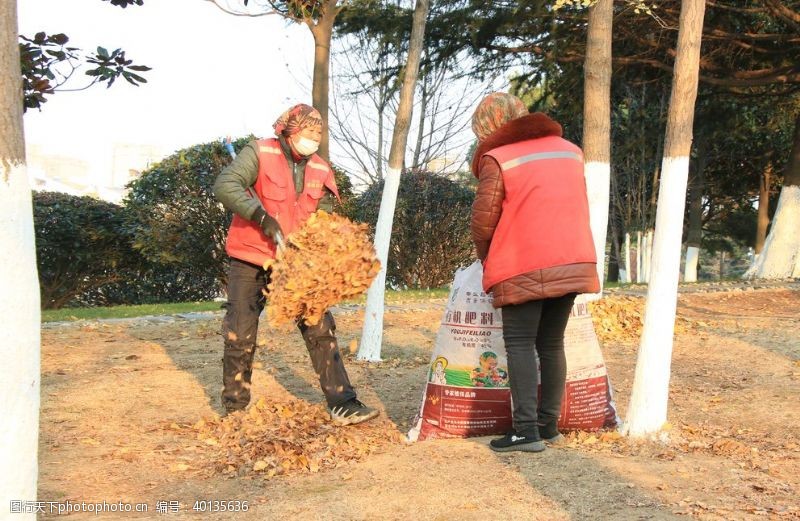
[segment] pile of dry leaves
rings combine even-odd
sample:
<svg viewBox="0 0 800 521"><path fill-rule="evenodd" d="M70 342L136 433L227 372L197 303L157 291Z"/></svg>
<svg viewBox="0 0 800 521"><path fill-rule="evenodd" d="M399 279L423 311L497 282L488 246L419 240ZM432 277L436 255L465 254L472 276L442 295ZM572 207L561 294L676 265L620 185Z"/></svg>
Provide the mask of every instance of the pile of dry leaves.
<svg viewBox="0 0 800 521"><path fill-rule="evenodd" d="M605 343L613 341L620 342L638 341L641 336L644 318L645 298L616 295L612 296L604 296L601 300L589 303L595 331L601 343ZM693 324L688 320L677 316L675 324L676 333L684 332Z"/></svg>
<svg viewBox="0 0 800 521"><path fill-rule="evenodd" d="M202 452L215 472L235 476L254 474L268 478L278 475L301 473L314 473L360 459L390 445L401 441L402 437L387 419L377 420L355 427L344 428L333 425L323 407L295 399L269 403L262 398L245 411L233 413L223 418L203 419L187 429L192 436L206 445L208 450Z"/></svg>
<svg viewBox="0 0 800 521"><path fill-rule="evenodd" d="M293 324L301 315L309 325L317 324L326 310L331 306L364 293L380 271L380 264L376 257L374 247L368 237L366 224L357 224L344 217L320 211L311 216L300 229L289 236L285 250L275 259L267 261L265 268L272 268L271 282L268 287L269 295L268 319L271 326L276 327Z"/></svg>

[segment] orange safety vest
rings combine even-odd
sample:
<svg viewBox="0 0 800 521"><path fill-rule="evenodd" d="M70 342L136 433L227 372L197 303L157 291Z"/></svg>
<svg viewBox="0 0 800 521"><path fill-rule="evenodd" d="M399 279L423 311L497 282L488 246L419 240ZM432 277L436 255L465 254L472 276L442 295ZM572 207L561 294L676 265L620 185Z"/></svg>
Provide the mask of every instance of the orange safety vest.
<svg viewBox="0 0 800 521"><path fill-rule="evenodd" d="M505 145L492 150L486 154L496 160L501 168L505 193L501 215L493 236L484 266L483 287L488 291L497 283L535 270L580 263L596 263L596 255L590 225L588 200L584 175L583 155L580 148L561 137L549 136Z"/></svg>
<svg viewBox="0 0 800 521"><path fill-rule="evenodd" d="M257 141L259 169L257 180L252 188L267 213L278 221L285 237L298 229L317 208L326 186L339 199L333 172L327 163L315 153L306 163L303 192L296 194L293 175L282 149L279 140L272 138ZM234 216L227 235L226 250L229 256L258 265L263 265L265 261L275 257L276 245L272 239L265 236L259 225L238 215Z"/></svg>

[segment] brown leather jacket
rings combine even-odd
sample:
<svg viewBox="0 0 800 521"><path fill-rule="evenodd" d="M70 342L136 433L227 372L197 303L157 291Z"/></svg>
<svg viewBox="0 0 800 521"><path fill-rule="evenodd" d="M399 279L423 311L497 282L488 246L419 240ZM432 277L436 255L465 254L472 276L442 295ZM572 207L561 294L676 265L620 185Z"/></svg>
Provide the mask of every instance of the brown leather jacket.
<svg viewBox="0 0 800 521"><path fill-rule="evenodd" d="M561 136L562 130L560 125L542 113L534 113L509 122L479 144L473 159L472 171L479 181L476 197L472 209L471 230L478 257L482 262L486 258L493 235L501 216L505 191L501 169L497 161L484 155L491 150L511 143L553 135ZM513 277L494 285L491 289L494 295L494 307L499 307L561 296L571 293L594 293L600 290L595 263L575 263L536 270Z"/></svg>

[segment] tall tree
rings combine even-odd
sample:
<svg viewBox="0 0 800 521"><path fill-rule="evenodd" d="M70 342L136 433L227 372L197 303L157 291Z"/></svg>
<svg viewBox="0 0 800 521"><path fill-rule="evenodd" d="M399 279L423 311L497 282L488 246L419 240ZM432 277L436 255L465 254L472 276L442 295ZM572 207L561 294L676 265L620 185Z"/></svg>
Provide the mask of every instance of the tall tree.
<svg viewBox="0 0 800 521"><path fill-rule="evenodd" d="M612 43L613 0L597 0L589 9L589 16L584 73L584 109L583 146L586 182L590 209L591 226L597 257L597 269L602 291L604 279L606 239L608 226L610 186L610 161L611 139L610 129L611 115L610 107Z"/></svg>
<svg viewBox="0 0 800 521"><path fill-rule="evenodd" d="M16 0L0 0L0 266L0 284L4 296L0 301L0 314L3 318L0 343L3 347L4 360L0 367L0 384L3 394L0 407L0 469L0 504L6 513L12 500L35 501L37 492L38 451L38 423L40 400L40 301L35 252L31 191L26 170L23 125L23 100L18 36ZM19 518L36 519L34 513Z"/></svg>
<svg viewBox="0 0 800 521"><path fill-rule="evenodd" d="M338 15L347 4L347 0L253 0L232 0L238 6L230 7L231 0L205 0L211 2L227 13L239 16L257 16L277 14L293 22L303 24L309 28L314 40L314 60L312 86L312 104L321 114L324 124L318 154L325 159L329 159L329 103L330 53L334 24Z"/></svg>
<svg viewBox="0 0 800 521"><path fill-rule="evenodd" d="M670 372L680 266L681 243L693 125L694 109L698 86L700 51L706 0L683 0L681 8L678 40L669 108L656 220L651 274L646 303L644 323L627 420L622 431L632 436L642 436L659 431L666 422Z"/></svg>
<svg viewBox="0 0 800 521"><path fill-rule="evenodd" d="M376 226L375 247L382 268L368 291L364 325L358 355L359 359L376 361L380 359L382 340L386 273L389 245L400 177L404 164L407 141L413 113L413 100L424 41L424 35L430 0L417 0L414 10L410 43L393 135L379 214Z"/></svg>
<svg viewBox="0 0 800 521"><path fill-rule="evenodd" d="M777 278L800 277L800 223L800 112L797 113L792 148L789 160L786 165L784 175L784 182L770 231L765 243L764 248L752 268L746 273L745 277L758 278Z"/></svg>

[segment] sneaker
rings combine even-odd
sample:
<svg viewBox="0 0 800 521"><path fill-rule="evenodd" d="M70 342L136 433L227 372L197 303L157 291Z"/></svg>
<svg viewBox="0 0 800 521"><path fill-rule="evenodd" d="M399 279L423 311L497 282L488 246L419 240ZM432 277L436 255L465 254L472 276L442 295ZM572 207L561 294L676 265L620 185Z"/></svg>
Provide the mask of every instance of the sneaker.
<svg viewBox="0 0 800 521"><path fill-rule="evenodd" d="M525 452L540 452L545 450L545 444L538 435L531 434L527 435L513 431L506 434L503 438L495 439L490 442L490 448L495 451L500 452L520 451Z"/></svg>
<svg viewBox="0 0 800 521"><path fill-rule="evenodd" d="M368 407L358 400L354 398L344 403L330 408L328 408L332 422L341 426L357 424L367 421L378 416L379 412L378 410Z"/></svg>
<svg viewBox="0 0 800 521"><path fill-rule="evenodd" d="M551 422L543 425L542 424L538 425L539 432L542 439L547 445L558 445L565 441L564 436L558 431L556 421Z"/></svg>

